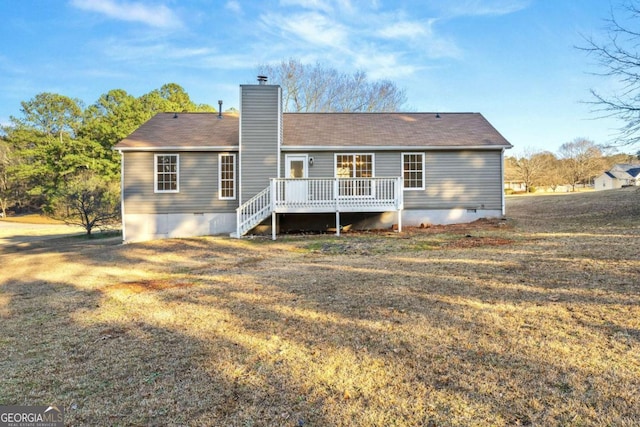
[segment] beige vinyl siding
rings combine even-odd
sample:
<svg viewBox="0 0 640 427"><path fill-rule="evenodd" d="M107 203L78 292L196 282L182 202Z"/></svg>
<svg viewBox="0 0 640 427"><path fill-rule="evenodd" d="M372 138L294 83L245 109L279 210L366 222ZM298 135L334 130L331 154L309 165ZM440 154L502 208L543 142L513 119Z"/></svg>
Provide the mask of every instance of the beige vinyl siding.
<svg viewBox="0 0 640 427"><path fill-rule="evenodd" d="M243 203L267 187L271 178L277 177L278 159L278 146L280 137L281 121L279 114L280 96L280 87L273 85L241 85L241 119L240 123L241 133L240 175L241 183L240 191L241 203Z"/></svg>
<svg viewBox="0 0 640 427"><path fill-rule="evenodd" d="M237 200L218 200L218 152L186 152L174 153L179 155L179 193L154 193L154 156L154 152L124 152L124 208L126 214L190 213L199 213L214 212L227 213L234 212L238 204ZM168 151L166 154L175 154Z"/></svg>

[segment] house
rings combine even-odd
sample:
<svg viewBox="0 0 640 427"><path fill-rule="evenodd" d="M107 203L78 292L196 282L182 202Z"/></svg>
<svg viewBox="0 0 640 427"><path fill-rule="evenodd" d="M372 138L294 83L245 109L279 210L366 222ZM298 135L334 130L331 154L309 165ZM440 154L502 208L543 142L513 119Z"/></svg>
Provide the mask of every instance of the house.
<svg viewBox="0 0 640 427"><path fill-rule="evenodd" d="M240 114L202 113L162 113L156 115L115 146L122 156L122 200L123 240L129 242L169 237L181 237L229 233L236 237L258 230L270 230L274 239L278 231L335 229L338 235L343 225L364 229L410 226L463 222L504 215L503 172L503 152L512 146L480 113L283 113L281 88L260 80L258 85L240 85Z"/></svg>
<svg viewBox="0 0 640 427"><path fill-rule="evenodd" d="M615 189L627 186L640 185L640 164L615 164L613 167L596 178L594 182L594 190L600 190Z"/></svg>

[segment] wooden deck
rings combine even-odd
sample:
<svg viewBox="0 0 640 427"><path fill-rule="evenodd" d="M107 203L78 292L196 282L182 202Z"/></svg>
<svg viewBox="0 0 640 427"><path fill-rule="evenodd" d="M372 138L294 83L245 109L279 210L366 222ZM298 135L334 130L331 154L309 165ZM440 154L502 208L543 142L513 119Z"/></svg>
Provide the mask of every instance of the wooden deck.
<svg viewBox="0 0 640 427"><path fill-rule="evenodd" d="M270 186L238 208L237 213L237 228L236 237L240 237L265 219L271 214L274 222L274 240L275 238L275 215L279 213L336 213L337 234L339 234L339 212L376 212L401 211L403 207L403 180L399 177L387 177L385 178L337 178L291 179L275 178L271 179Z"/></svg>

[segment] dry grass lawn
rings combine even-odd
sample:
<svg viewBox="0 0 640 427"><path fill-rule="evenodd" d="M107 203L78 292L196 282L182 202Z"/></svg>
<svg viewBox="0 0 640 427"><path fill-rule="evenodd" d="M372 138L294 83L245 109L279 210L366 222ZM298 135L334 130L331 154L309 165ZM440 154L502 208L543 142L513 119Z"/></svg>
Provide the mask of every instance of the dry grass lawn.
<svg viewBox="0 0 640 427"><path fill-rule="evenodd" d="M633 189L567 195L508 198L506 221L483 221L465 226L412 229L400 234L388 232L284 237L275 242L261 238L237 240L220 237L160 241L122 246L108 240L57 239L0 253L0 404L64 405L67 425L374 426L517 425L639 425L640 414L640 191Z"/></svg>

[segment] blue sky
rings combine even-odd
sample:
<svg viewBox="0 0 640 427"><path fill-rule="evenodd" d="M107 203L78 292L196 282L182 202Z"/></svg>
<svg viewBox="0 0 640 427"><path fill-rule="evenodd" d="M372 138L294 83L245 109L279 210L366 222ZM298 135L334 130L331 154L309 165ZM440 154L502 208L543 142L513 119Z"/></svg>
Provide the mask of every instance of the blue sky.
<svg viewBox="0 0 640 427"><path fill-rule="evenodd" d="M217 99L225 100L223 108L238 107L238 84L254 83L257 65L295 58L307 63L318 62L343 72L366 71L370 79L390 79L408 94L406 109L413 111L458 111L483 113L516 148L514 155L526 149L556 151L562 143L584 136L600 144L609 142L621 124L611 119L599 119L583 101L590 100L589 88L608 92L617 83L591 74L597 70L593 60L573 46L584 45L582 36L604 37L605 18L609 16L611 6L607 0L413 0L257 0L27 0L0 2L1 33L4 42L0 50L0 123L8 124L10 115L20 116L20 103L42 92L54 92L81 99L87 106L108 90L120 88L137 97L170 81L182 85L196 103L207 103L217 107Z"/></svg>

